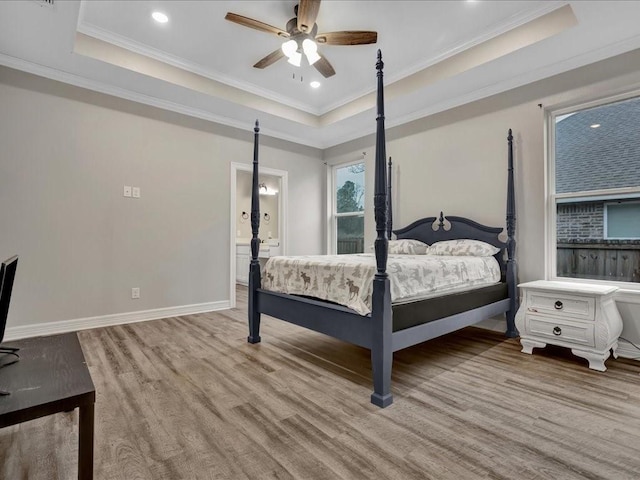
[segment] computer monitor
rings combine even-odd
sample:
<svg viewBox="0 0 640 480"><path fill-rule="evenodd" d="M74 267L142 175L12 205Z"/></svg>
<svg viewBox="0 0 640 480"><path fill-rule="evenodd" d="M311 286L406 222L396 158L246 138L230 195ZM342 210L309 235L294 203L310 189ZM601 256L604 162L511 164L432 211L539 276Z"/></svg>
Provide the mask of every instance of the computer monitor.
<svg viewBox="0 0 640 480"><path fill-rule="evenodd" d="M4 338L5 331L11 295L18 261L18 256L14 256L2 262L0 269L0 345ZM0 351L11 350L18 351L9 347L0 347Z"/></svg>
<svg viewBox="0 0 640 480"><path fill-rule="evenodd" d="M10 301L18 260L18 256L14 256L2 262L0 269L0 354L8 355L15 357L14 360L8 363L2 363L0 367L8 366L16 362L19 358L16 352L20 349L14 347L2 346L1 344L4 337ZM0 388L0 396L5 396L11 393Z"/></svg>

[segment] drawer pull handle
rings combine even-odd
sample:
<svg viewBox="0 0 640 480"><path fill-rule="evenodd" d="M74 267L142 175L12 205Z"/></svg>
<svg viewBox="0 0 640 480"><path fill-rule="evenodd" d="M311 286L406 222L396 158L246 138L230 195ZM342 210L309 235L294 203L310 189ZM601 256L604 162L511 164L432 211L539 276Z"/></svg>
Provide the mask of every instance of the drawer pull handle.
<svg viewBox="0 0 640 480"><path fill-rule="evenodd" d="M560 301L556 301L554 304L554 308L557 310L561 310L563 307L563 303Z"/></svg>
<svg viewBox="0 0 640 480"><path fill-rule="evenodd" d="M553 330L553 334L557 336L561 335L562 332L560 327L556 326Z"/></svg>

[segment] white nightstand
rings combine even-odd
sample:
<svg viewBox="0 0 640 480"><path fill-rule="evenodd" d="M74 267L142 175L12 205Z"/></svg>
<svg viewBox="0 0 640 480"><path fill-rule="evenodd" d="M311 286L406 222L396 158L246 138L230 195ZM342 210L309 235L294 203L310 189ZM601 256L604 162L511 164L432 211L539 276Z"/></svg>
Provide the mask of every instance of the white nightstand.
<svg viewBox="0 0 640 480"><path fill-rule="evenodd" d="M522 289L523 302L516 315L515 321L520 334L522 352L531 354L533 349L551 344L570 348L573 354L588 360L590 369L605 371L604 361L609 357L611 348L615 358L619 336L622 330L622 321L613 297L619 287L552 281L534 281L517 285Z"/></svg>

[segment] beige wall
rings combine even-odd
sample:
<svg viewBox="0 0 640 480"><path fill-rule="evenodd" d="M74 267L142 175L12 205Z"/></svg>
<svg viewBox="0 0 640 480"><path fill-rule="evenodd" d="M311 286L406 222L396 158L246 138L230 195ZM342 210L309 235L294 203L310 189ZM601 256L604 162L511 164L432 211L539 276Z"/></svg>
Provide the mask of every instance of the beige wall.
<svg viewBox="0 0 640 480"><path fill-rule="evenodd" d="M441 210L446 214L469 217L485 225L505 226L507 175L507 136L509 127L514 131L514 156L517 163L516 172L517 243L519 250L520 281L526 281L544 277L543 247L544 235L544 190L543 115L535 105L524 104L515 107L442 126L390 142L388 150L395 160L395 193L394 223L398 228L424 216L437 216Z"/></svg>
<svg viewBox="0 0 640 480"><path fill-rule="evenodd" d="M231 161L250 163L252 152L251 124L246 131L215 125L0 67L0 255L21 254L9 326L24 325L166 307L228 300L229 296L229 165ZM640 88L640 50L599 63L387 130L387 152L395 161L394 206L396 227L443 210L446 214L468 216L490 225L504 225L506 182L506 133L512 127L515 137L518 259L521 282L545 277L545 167L544 110ZM357 160L366 152L368 192L372 192L373 179L374 139L372 135L322 151L263 137L261 143L261 165L289 172L289 255L325 252L326 176L322 159L329 164ZM625 324L623 336L640 343L640 306L636 294L625 294L619 303ZM142 187L142 199L122 198L124 184ZM371 244L375 235L372 214L365 215L366 244ZM141 300L130 300L130 288L141 287ZM366 210L372 212L372 195L366 194Z"/></svg>
<svg viewBox="0 0 640 480"><path fill-rule="evenodd" d="M513 107L468 118L456 115L447 122L445 113L433 121L432 127L416 133L410 131L404 136L396 130L387 143L387 156L391 156L394 164L392 190L394 228L404 227L418 218L438 215L440 211L452 215L465 216L488 225L505 226L507 174L507 133L509 128L513 128L517 177L516 183L518 228L517 235L521 281L544 277L544 159L543 112L534 104L522 104ZM366 151L366 188L368 192L366 208L372 212L373 177L375 148L359 144L351 146L345 145L325 151L325 160L331 164L347 161L362 151ZM372 244L375 237L375 226L372 215L366 215L365 245ZM354 147L353 151L341 152Z"/></svg>
<svg viewBox="0 0 640 480"><path fill-rule="evenodd" d="M20 257L8 327L21 326L170 307L229 301L230 162L251 163L253 152L252 120L243 132L80 89L5 68L0 68L0 255L3 259L17 253ZM324 170L320 151L265 137L261 138L261 165L289 171L289 251L293 254L324 252L324 227L310 212L324 212ZM140 199L123 198L123 185L139 186L142 194ZM141 299L131 300L131 287L141 288Z"/></svg>
<svg viewBox="0 0 640 480"><path fill-rule="evenodd" d="M507 162L507 130L513 128L515 143L516 201L517 213L517 256L520 282L545 278L545 110L595 99L622 92L640 88L640 50L586 67L398 127L387 130L386 155L392 157L395 165L393 186L394 228L400 228L421 217L437 215L441 210L446 214L464 216L492 226L505 226ZM349 161L366 151L367 166L366 185L368 192L373 191L374 148L375 140L372 135L324 151L325 161L331 164ZM625 325L623 336L640 343L640 295L626 293L619 302ZM376 235L372 214L366 214L365 244L371 244ZM372 195L367 194L367 211L372 212Z"/></svg>

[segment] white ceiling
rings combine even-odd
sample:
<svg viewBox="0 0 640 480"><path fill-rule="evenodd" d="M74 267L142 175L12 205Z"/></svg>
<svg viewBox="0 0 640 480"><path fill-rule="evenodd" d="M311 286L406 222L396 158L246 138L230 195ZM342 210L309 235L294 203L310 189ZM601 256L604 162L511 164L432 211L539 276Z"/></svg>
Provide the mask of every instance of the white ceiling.
<svg viewBox="0 0 640 480"><path fill-rule="evenodd" d="M69 1L55 0L53 7L41 5L38 0L0 1L0 64L96 90L248 130L258 117L263 133L322 149L375 131L374 91L376 83L375 60L377 48L382 50L385 68L387 126L393 126L640 47L640 2L588 1L351 1L323 0L317 20L318 31L377 30L377 45L319 47L338 73L326 80L312 67L294 68L283 59L261 71L251 66L282 43L280 38L224 20L226 12L234 12L284 29L297 1ZM149 17L157 9L170 17L169 23L160 26ZM307 83L318 79L322 86L314 91ZM496 43L508 38L508 47Z"/></svg>

